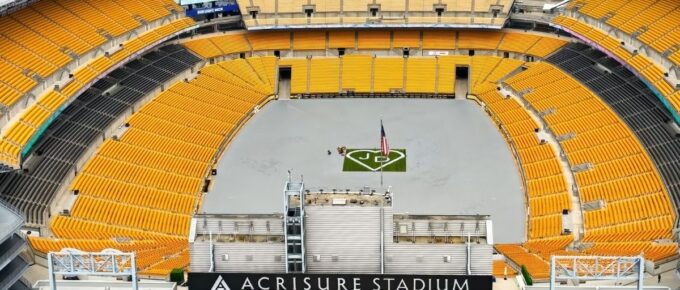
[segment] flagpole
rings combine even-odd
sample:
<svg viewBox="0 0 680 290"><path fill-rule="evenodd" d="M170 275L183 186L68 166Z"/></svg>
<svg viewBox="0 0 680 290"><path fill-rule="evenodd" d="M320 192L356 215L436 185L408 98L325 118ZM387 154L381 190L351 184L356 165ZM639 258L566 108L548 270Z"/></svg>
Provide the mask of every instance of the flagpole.
<svg viewBox="0 0 680 290"><path fill-rule="evenodd" d="M383 156L382 160L381 158L380 176L380 185L382 191L383 185L383 173L384 161L386 157L387 156ZM380 120L381 128L381 132L382 132L383 126L382 119ZM382 145L383 140L381 135L381 141L380 148L382 149L383 143ZM387 154L389 155L389 151ZM382 133L380 134L382 135ZM380 151L382 152L382 150Z"/></svg>
<svg viewBox="0 0 680 290"><path fill-rule="evenodd" d="M380 178L380 186L382 190L383 184L383 169L384 163L384 159L385 158L381 159L381 163Z"/></svg>

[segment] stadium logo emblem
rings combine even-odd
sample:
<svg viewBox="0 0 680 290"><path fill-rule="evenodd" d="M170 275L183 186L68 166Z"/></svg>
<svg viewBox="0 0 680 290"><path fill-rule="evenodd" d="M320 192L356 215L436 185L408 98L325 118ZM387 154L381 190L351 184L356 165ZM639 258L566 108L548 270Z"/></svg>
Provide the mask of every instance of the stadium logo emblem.
<svg viewBox="0 0 680 290"><path fill-rule="evenodd" d="M211 290L231 290L227 283L226 282L223 278L222 275L219 275L212 287Z"/></svg>
<svg viewBox="0 0 680 290"><path fill-rule="evenodd" d="M380 150L357 149L358 150L353 150L347 153L346 158L352 161L370 171L377 171L403 159L406 157L405 153L399 150L390 150L389 156L382 156Z"/></svg>

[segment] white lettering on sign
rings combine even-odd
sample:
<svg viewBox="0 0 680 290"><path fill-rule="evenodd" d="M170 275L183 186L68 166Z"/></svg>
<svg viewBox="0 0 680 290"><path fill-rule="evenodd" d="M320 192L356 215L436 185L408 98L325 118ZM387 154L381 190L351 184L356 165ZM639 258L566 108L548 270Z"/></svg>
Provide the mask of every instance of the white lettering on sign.
<svg viewBox="0 0 680 290"><path fill-rule="evenodd" d="M283 277L276 277L276 281L277 287L276 285L276 290L286 290L286 286L285 288L284 283L285 281Z"/></svg>
<svg viewBox="0 0 680 290"><path fill-rule="evenodd" d="M425 288L425 282L424 280L419 278L415 278L414 280L413 278L413 290L424 290ZM420 283L420 287L417 286L418 283Z"/></svg>
<svg viewBox="0 0 680 290"><path fill-rule="evenodd" d="M469 283L468 279L444 278L413 278L409 279L386 277L376 277L372 278L370 287L362 288L362 278L356 277L334 277L332 282L330 277L309 277L303 276L286 278L281 276L265 276L261 277L245 277L240 288L234 290L469 290ZM213 286L211 290L231 290L224 279L220 275L215 282L211 282Z"/></svg>
<svg viewBox="0 0 680 290"><path fill-rule="evenodd" d="M329 290L330 288L329 278L326 278L326 284L325 286L321 286L321 280L323 279L319 278L318 279L318 289L321 290Z"/></svg>
<svg viewBox="0 0 680 290"><path fill-rule="evenodd" d="M353 290L359 290L361 289L360 280L359 278L353 278Z"/></svg>
<svg viewBox="0 0 680 290"><path fill-rule="evenodd" d="M344 278L338 278L337 281L338 290L348 290L345 285L345 281L346 282Z"/></svg>
<svg viewBox="0 0 680 290"><path fill-rule="evenodd" d="M241 288L242 289L251 288L249 289L253 290L255 289L251 282L249 278L246 278L244 281L244 282Z"/></svg>
<svg viewBox="0 0 680 290"><path fill-rule="evenodd" d="M469 290L468 285L468 279L464 280L463 284L461 285L458 284L458 280L456 279L454 279L454 283L453 288L452 290Z"/></svg>
<svg viewBox="0 0 680 290"><path fill-rule="evenodd" d="M267 290L271 289L269 287L265 287L262 285L262 281L265 280L269 281L269 278L267 277L261 277L258 281L258 287L263 290ZM241 289L244 290L246 289Z"/></svg>
<svg viewBox="0 0 680 290"><path fill-rule="evenodd" d="M308 282L312 279L309 277L305 277L303 280L303 281L305 285L305 286L304 290L311 290L311 284Z"/></svg>
<svg viewBox="0 0 680 290"><path fill-rule="evenodd" d="M378 284L378 280L379 282L380 278L374 278L373 280L373 284L376 286L372 289L375 290L380 290L381 286L380 288L380 284Z"/></svg>

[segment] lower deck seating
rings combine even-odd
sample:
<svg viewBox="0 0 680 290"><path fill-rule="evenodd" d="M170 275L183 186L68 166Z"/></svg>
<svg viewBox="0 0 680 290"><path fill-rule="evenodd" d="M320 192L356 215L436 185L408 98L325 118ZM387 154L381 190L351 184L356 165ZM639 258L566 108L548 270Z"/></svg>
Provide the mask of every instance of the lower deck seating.
<svg viewBox="0 0 680 290"><path fill-rule="evenodd" d="M101 250L103 246L116 248L117 243L111 244L112 239L124 239L132 241L121 246L134 249L143 261L140 265L142 275L166 275L172 268L182 268L188 265L187 239L191 217L199 205L205 179L223 143L243 118L250 114L254 107L273 91L270 78L272 74L260 75L257 71L274 70L274 61L247 59L222 62L203 68L199 76L193 80L175 84L146 105L128 120L129 128L119 139L106 141L80 172L70 188L80 193L69 215L52 218L51 230L59 240L35 238L36 250L45 252L67 247L84 247ZM262 67L256 71L250 63Z"/></svg>
<svg viewBox="0 0 680 290"><path fill-rule="evenodd" d="M604 208L583 211L585 235L580 242L590 245L580 252L562 250L571 243L571 239L555 238L530 240L521 247L497 246L497 249L519 265L525 263L534 277L547 278L547 264L535 262L537 256L547 262L551 255L568 255L581 253L603 255L631 255L644 254L647 259L657 261L677 255L677 244L662 241L670 238L675 216L664 184L653 162L636 137L607 105L591 91L572 77L548 63L533 63L524 71L503 81L516 92L522 92L521 96L534 111L543 112L542 117L556 137L561 137L560 145L571 167L583 166L583 170L573 172L582 203L602 200ZM539 172L551 172L546 167ZM493 89L487 94L497 94ZM562 205L570 208L567 202Z"/></svg>
<svg viewBox="0 0 680 290"><path fill-rule="evenodd" d="M573 74L578 79L599 95L623 120L644 146L655 164L663 179L677 210L680 203L680 162L680 139L668 132L665 122L672 118L661 102L644 83L632 74L629 70L599 51L582 44L570 44L546 60ZM623 180L616 183L616 192L624 191L640 181ZM599 65L606 67L612 73L604 73L598 70ZM606 194L603 190L598 192ZM653 190L648 187L648 191Z"/></svg>
<svg viewBox="0 0 680 290"><path fill-rule="evenodd" d="M670 237L674 217L668 194L652 161L639 142L620 119L593 93L573 78L548 63L536 63L527 70L508 79L506 83L518 92L531 89L522 96L537 112L551 111L543 117L556 136L567 136L574 133L574 138L563 138L561 145L571 166L587 166L588 170L576 171L574 175L583 203L600 200L606 202L603 209L584 212L585 241L600 242L649 240ZM634 180L633 186L625 189L615 186L618 181Z"/></svg>
<svg viewBox="0 0 680 290"><path fill-rule="evenodd" d="M558 161L558 155L550 144L541 142L535 131L541 128L520 105L514 99L506 99L500 95L495 86L487 86L488 90L477 95L491 112L508 136L506 136L516 152L524 177L526 184L528 200L529 216L528 239L537 239L553 237L562 235L561 217L562 211L570 208L570 201L567 191L564 173Z"/></svg>

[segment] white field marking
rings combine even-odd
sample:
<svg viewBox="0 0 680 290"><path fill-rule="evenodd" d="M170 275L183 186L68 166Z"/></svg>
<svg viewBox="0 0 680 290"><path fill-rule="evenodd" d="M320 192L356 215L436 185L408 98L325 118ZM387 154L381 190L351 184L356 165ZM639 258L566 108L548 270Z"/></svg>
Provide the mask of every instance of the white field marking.
<svg viewBox="0 0 680 290"><path fill-rule="evenodd" d="M401 155L396 158L391 160L388 158L389 162L385 163L384 163L376 168L374 168L355 158L351 156L353 154L357 152L366 152L367 154L372 153L378 153L381 151L379 150L368 150L362 149L360 150L355 150L347 154L346 157L349 159L371 171L376 171L404 158L405 158L405 154L403 152L394 150L390 150L390 153L394 152L400 154L398 155Z"/></svg>

